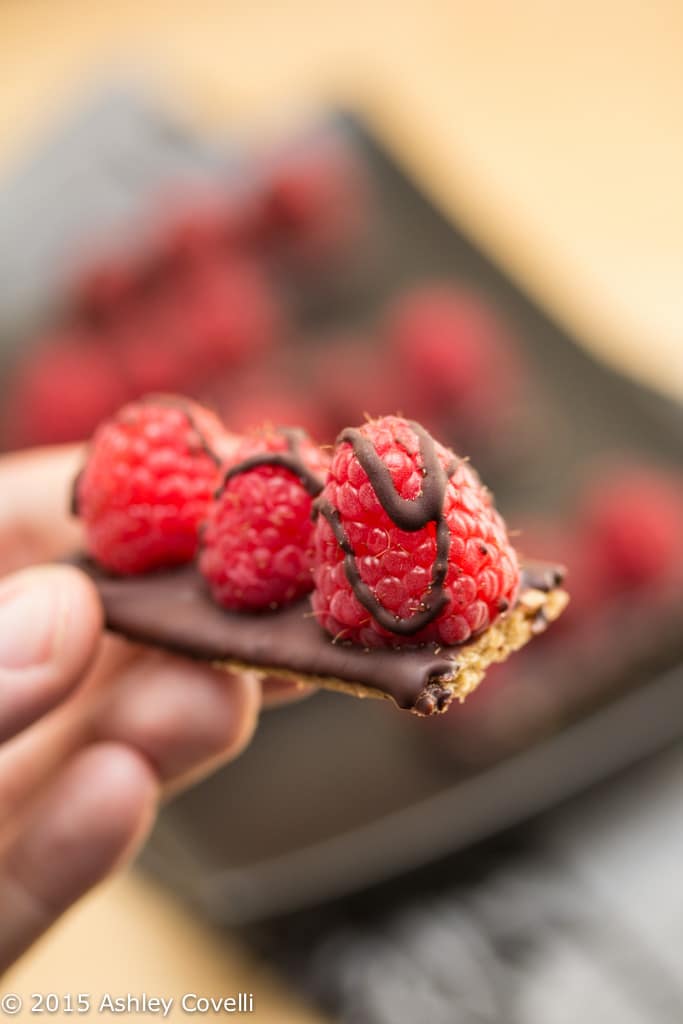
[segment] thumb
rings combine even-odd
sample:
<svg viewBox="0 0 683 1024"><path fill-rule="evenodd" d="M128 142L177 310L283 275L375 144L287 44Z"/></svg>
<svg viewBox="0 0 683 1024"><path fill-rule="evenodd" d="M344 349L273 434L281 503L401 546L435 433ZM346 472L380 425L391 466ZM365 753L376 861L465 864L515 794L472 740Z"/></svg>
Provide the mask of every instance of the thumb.
<svg viewBox="0 0 683 1024"><path fill-rule="evenodd" d="M66 697L79 681L94 656L102 628L102 613L98 597L90 581L74 568L63 566L46 566L21 571L0 579L0 743L34 722Z"/></svg>

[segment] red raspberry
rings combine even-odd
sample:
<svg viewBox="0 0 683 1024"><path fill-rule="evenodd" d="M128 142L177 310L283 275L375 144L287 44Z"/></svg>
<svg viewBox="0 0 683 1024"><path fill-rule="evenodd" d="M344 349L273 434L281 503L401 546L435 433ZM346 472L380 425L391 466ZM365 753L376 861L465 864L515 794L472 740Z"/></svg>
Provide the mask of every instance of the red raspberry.
<svg viewBox="0 0 683 1024"><path fill-rule="evenodd" d="M78 270L70 289L71 304L75 313L96 320L113 317L137 295L141 281L141 274L137 255L132 252L121 252L102 255L98 258L91 259Z"/></svg>
<svg viewBox="0 0 683 1024"><path fill-rule="evenodd" d="M402 409L401 394L403 390L402 383L375 344L372 336L339 333L321 337L311 355L312 371L312 390L319 400L321 411L325 417L327 429L320 435L333 440L345 425L390 409Z"/></svg>
<svg viewBox="0 0 683 1024"><path fill-rule="evenodd" d="M246 438L238 450L219 492L211 506L206 526L202 533L199 566L217 602L230 610L255 610L275 607L293 601L312 589L312 530L311 509L313 497L320 491L329 460L300 430L269 430Z"/></svg>
<svg viewBox="0 0 683 1024"><path fill-rule="evenodd" d="M190 203L185 196L178 200L168 199L168 211L164 215L153 244L154 255L162 266L174 269L182 268L213 253L220 252L225 242L225 236L223 218L225 197L195 197Z"/></svg>
<svg viewBox="0 0 683 1024"><path fill-rule="evenodd" d="M102 424L95 433L87 462L75 485L74 505L85 526L87 548L91 556L107 569L120 574L134 574L189 561L196 553L199 523L204 518L212 494L219 480L221 459L229 456L234 444L212 413L187 400L170 396L155 396L126 406L112 419Z"/></svg>
<svg viewBox="0 0 683 1024"><path fill-rule="evenodd" d="M386 417L367 423L357 431L340 435L324 490L316 504L315 553L313 608L322 626L335 637L367 646L395 646L433 642L450 645L463 643L486 628L514 602L519 584L518 563L503 522L491 502L491 497L468 464L431 439L424 429L400 417ZM443 590L438 586L437 545L444 562ZM353 573L358 573L360 585L352 586Z"/></svg>
<svg viewBox="0 0 683 1024"><path fill-rule="evenodd" d="M339 141L325 140L303 151L288 154L273 167L263 192L263 232L266 240L287 245L306 262L343 255L361 238L367 225L367 185L361 168L353 153Z"/></svg>
<svg viewBox="0 0 683 1024"><path fill-rule="evenodd" d="M257 264L243 259L206 260L193 268L179 284L177 297L182 324L197 370L206 376L216 369L251 362L269 350L277 338L282 325L279 304L267 277Z"/></svg>
<svg viewBox="0 0 683 1024"><path fill-rule="evenodd" d="M149 257L150 265L158 274L182 272L203 260L247 251L257 239L262 229L261 203L255 195L252 183L238 190L233 183L229 191L224 188L195 189L191 194L184 191L169 191L161 197L150 234Z"/></svg>
<svg viewBox="0 0 683 1024"><path fill-rule="evenodd" d="M651 466L633 464L603 468L588 485L579 513L582 540L609 593L640 589L683 579L683 477Z"/></svg>
<svg viewBox="0 0 683 1024"><path fill-rule="evenodd" d="M312 437L324 436L325 421L311 391L287 383L287 366L270 365L266 368L229 373L215 381L202 392L211 407L217 410L221 417L235 432L249 434L267 427L271 428L295 422Z"/></svg>
<svg viewBox="0 0 683 1024"><path fill-rule="evenodd" d="M522 383L522 369L514 343L496 311L476 293L447 284L436 283L412 289L398 299L390 308L386 318L385 333L391 356L409 390L401 399L401 407L422 417L447 416L465 427L466 435L478 434L498 423L519 395Z"/></svg>
<svg viewBox="0 0 683 1024"><path fill-rule="evenodd" d="M107 337L116 355L129 387L129 398L133 399L149 394L184 392L192 395L197 382L198 368L186 336L182 332L181 318L168 295L160 294L155 296L148 296L146 301L120 317Z"/></svg>
<svg viewBox="0 0 683 1024"><path fill-rule="evenodd" d="M48 336L28 352L11 376L4 391L2 442L10 449L42 444L56 444L82 440L90 435L100 421L114 412L131 394L117 364L116 357L98 337L85 331L66 330L61 333Z"/></svg>

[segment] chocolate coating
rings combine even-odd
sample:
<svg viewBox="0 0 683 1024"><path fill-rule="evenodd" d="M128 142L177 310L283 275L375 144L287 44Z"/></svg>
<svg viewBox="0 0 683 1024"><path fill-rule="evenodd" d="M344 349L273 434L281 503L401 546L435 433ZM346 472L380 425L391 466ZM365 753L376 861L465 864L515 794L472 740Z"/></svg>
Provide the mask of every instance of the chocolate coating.
<svg viewBox="0 0 683 1024"><path fill-rule="evenodd" d="M349 643L336 643L316 625L307 598L281 610L256 613L230 613L213 603L202 579L194 566L133 577L112 577L82 556L73 561L93 579L102 600L108 627L128 638L202 660L242 663L264 669L285 669L292 673L369 686L393 698L398 706L428 713L439 708L448 695L438 680L454 672L462 648L428 645L412 648L367 650ZM533 585L536 589L551 590L550 582L563 574L554 567L533 565L523 570L522 590Z"/></svg>

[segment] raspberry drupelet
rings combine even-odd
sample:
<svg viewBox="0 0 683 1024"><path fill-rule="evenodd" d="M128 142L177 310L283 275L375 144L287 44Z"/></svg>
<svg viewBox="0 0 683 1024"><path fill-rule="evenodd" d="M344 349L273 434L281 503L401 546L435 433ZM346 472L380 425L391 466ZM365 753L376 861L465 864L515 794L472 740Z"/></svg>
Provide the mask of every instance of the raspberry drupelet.
<svg viewBox="0 0 683 1024"><path fill-rule="evenodd" d="M416 423L392 415L365 424L360 429L341 432L324 489L316 503L313 609L322 627L339 641L351 641L366 647L415 645L431 642L446 645L461 644L484 630L514 603L520 582L516 555L490 496L471 467L435 441Z"/></svg>
<svg viewBox="0 0 683 1024"><path fill-rule="evenodd" d="M219 479L223 460L229 458L236 442L212 413L187 399L170 396L154 396L125 406L96 430L84 469L78 477L74 488L74 509L84 523L87 549L90 556L106 569L116 574L135 574L190 561L196 553L199 527Z"/></svg>
<svg viewBox="0 0 683 1024"><path fill-rule="evenodd" d="M199 567L216 601L224 607L234 611L273 609L297 599L312 590L312 501L322 488L329 459L301 430L266 428L245 438L237 450L210 508L206 524L202 531Z"/></svg>

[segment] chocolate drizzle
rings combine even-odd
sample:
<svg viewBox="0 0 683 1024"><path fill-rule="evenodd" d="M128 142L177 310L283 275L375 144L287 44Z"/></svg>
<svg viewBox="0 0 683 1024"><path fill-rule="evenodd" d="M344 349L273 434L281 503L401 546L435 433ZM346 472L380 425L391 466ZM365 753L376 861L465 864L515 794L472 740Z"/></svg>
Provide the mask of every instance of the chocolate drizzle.
<svg viewBox="0 0 683 1024"><path fill-rule="evenodd" d="M441 464L433 437L417 423L410 421L410 426L418 439L422 465L423 481L420 493L415 499L406 499L398 494L389 471L377 453L373 444L359 429L348 428L339 435L337 443L350 442L360 464L365 471L383 509L398 528L407 532L415 532L434 522L436 529L436 556L432 569L431 582L418 611L406 618L399 617L383 606L369 586L362 580L353 547L344 528L339 511L326 499L318 499L314 506L314 515L324 515L344 555L344 567L347 578L357 599L382 627L398 635L411 636L426 627L443 611L449 600L444 587L448 566L450 535L443 513L444 501L449 478L456 468L457 460L454 455L446 470Z"/></svg>
<svg viewBox="0 0 683 1024"><path fill-rule="evenodd" d="M228 469L224 476L219 494L231 479L250 470L260 466L279 466L288 470L298 477L309 494L316 496L322 491L324 480L308 468L301 452L301 441L305 435L299 428L278 428L276 432L285 438L288 446L286 452L262 452L246 458Z"/></svg>
<svg viewBox="0 0 683 1024"><path fill-rule="evenodd" d="M520 589L534 589L546 593L558 586L562 583L566 575L566 570L563 566L542 562L533 562L526 564L522 567Z"/></svg>

